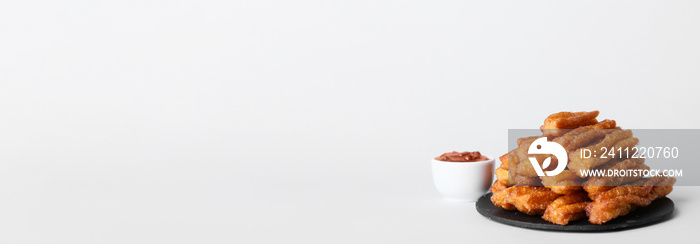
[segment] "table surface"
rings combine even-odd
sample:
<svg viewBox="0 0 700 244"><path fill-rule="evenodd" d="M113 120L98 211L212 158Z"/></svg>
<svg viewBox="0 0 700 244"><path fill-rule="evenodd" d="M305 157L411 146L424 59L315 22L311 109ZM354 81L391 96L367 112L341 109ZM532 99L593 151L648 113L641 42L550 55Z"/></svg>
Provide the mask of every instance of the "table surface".
<svg viewBox="0 0 700 244"><path fill-rule="evenodd" d="M81 169L58 171L54 169L35 169L22 175L3 173L0 206L0 239L7 243L33 243L47 241L89 243L123 243L127 242L156 243L172 242L179 243L203 242L208 243L255 242L275 243L288 241L319 243L460 243L476 241L556 241L566 237L569 243L590 242L590 238L613 241L643 241L667 239L670 235L683 241L695 236L693 223L700 215L700 211L691 207L700 193L700 187L677 186L669 196L675 203L676 209L671 219L654 225L636 229L603 233L576 233L550 232L518 228L488 220L476 212L474 203L457 203L444 201L432 185L429 162L408 165L404 171L393 171L379 164L375 170L339 168L328 165L315 171L295 172L295 168L279 166L285 170L274 170L263 164L234 169L220 166L218 171L211 169L212 165L202 164L196 167L177 167L135 171L124 169L99 170Z"/></svg>

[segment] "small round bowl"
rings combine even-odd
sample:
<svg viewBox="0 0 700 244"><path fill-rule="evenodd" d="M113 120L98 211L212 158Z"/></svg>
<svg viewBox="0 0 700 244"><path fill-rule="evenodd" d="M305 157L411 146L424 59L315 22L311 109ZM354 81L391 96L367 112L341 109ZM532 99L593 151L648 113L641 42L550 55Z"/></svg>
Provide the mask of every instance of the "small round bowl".
<svg viewBox="0 0 700 244"><path fill-rule="evenodd" d="M437 189L446 200L460 202L475 202L481 196L487 192L493 180L494 162L494 157L487 156L490 160L473 162L451 162L432 159L432 173L434 183Z"/></svg>

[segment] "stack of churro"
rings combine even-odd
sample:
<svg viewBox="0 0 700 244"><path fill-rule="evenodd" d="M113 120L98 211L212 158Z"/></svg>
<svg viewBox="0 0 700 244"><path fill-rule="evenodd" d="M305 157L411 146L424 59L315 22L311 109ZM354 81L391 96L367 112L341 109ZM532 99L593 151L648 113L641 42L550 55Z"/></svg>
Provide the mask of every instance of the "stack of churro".
<svg viewBox="0 0 700 244"><path fill-rule="evenodd" d="M506 210L517 210L530 215L542 215L542 218L555 224L565 225L572 221L588 217L589 223L602 224L632 211L636 208L648 206L653 200L663 197L670 193L675 182L675 178L657 176L644 178L640 173L613 177L606 176L590 177L581 173L592 170L649 170L642 157L630 157L629 153L607 154L611 150L628 153L639 141L630 130L624 130L618 126L614 120L597 121L598 111L591 112L561 112L548 116L541 127L542 135L518 139L518 147L500 157L501 165L496 170L497 181L491 187L493 204ZM528 150L535 140L546 136L548 141L555 142L565 149L568 155L568 162L558 162L558 158L545 154L528 155ZM566 163L567 167L558 174L551 176L542 176L534 166L533 159L540 163L541 171L550 171L556 168L559 163ZM584 157L586 151L590 154Z"/></svg>

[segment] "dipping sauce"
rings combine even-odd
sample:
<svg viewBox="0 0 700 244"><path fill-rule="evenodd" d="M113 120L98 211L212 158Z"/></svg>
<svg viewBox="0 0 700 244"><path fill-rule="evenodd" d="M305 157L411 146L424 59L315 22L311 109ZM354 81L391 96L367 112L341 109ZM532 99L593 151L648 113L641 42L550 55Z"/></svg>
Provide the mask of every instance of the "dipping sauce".
<svg viewBox="0 0 700 244"><path fill-rule="evenodd" d="M472 152L463 152L451 151L453 152L448 152L441 155L435 158L435 160L441 161L454 162L471 162L484 161L489 160L489 158L483 155L478 151Z"/></svg>

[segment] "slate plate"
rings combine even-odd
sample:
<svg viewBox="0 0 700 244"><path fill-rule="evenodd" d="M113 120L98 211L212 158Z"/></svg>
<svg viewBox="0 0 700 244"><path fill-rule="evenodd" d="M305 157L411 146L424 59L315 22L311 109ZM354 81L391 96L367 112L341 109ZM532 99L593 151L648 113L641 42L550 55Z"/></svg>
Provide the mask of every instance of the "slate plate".
<svg viewBox="0 0 700 244"><path fill-rule="evenodd" d="M487 193L478 199L476 203L476 208L479 213L489 219L501 223L518 227L543 230L563 231L572 232L586 232L607 231L620 230L650 225L658 222L663 219L670 217L674 210L674 205L673 201L666 197L653 201L649 206L637 208L636 210L624 216L616 218L602 225L598 225L590 224L587 219L583 219L571 222L567 225L557 225L546 221L539 216L531 216L515 210L505 210L495 206L490 200L492 193Z"/></svg>

